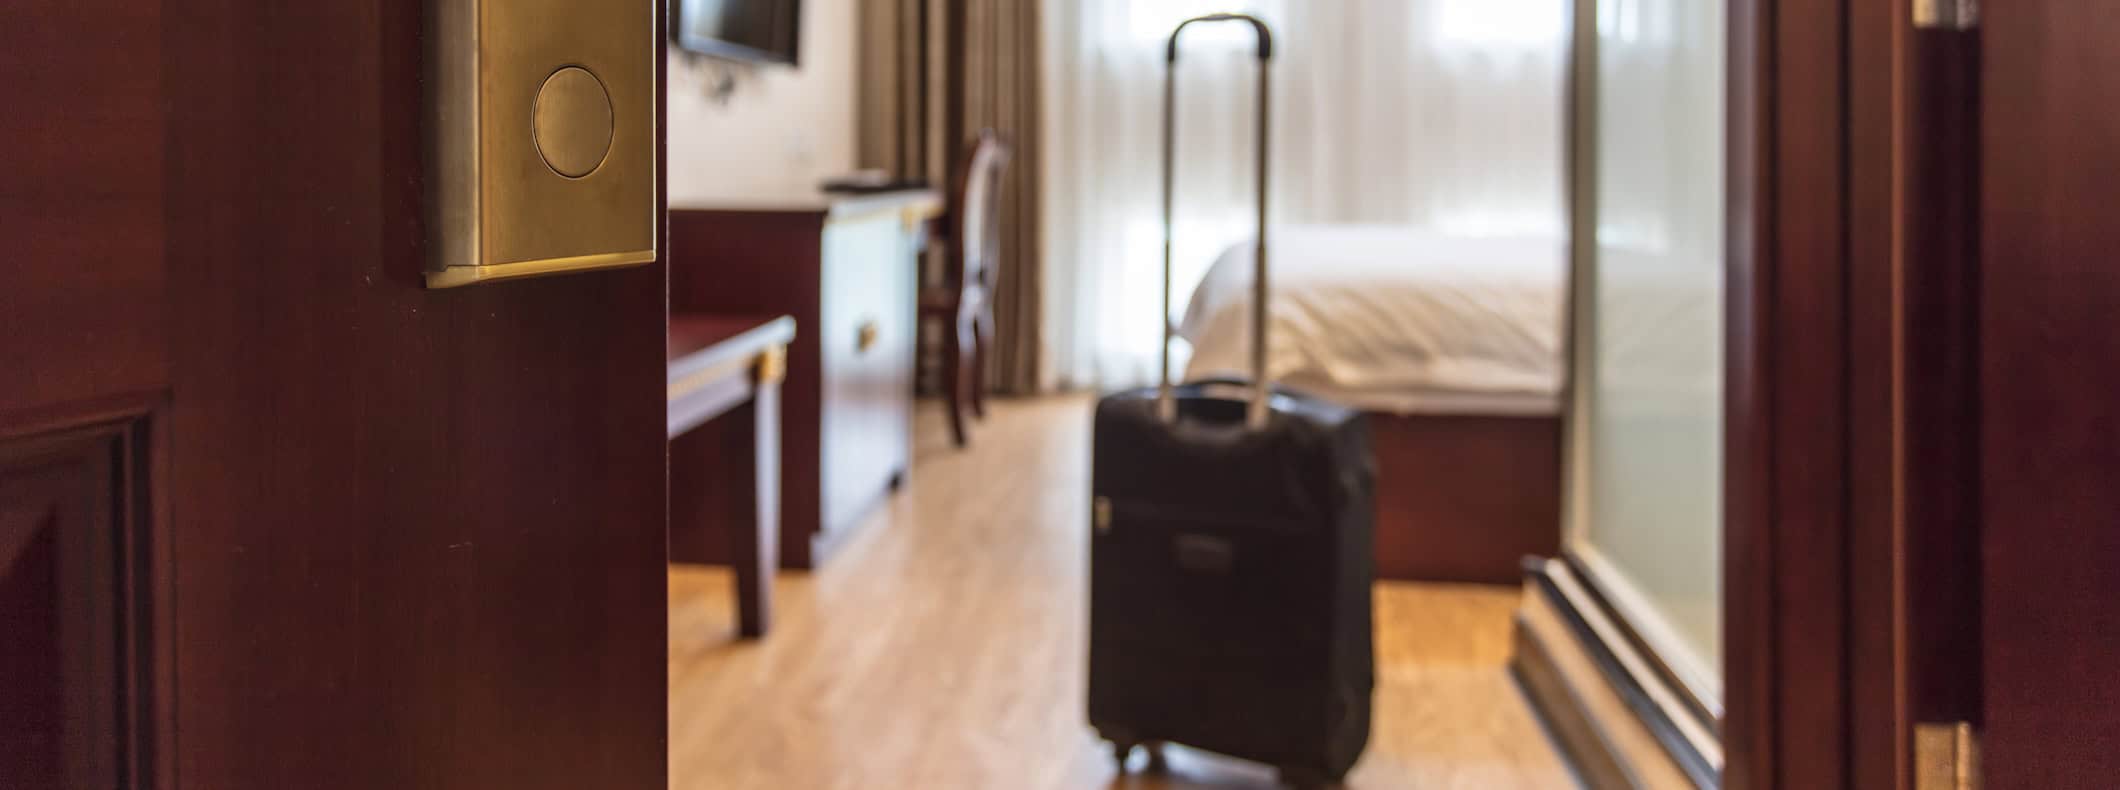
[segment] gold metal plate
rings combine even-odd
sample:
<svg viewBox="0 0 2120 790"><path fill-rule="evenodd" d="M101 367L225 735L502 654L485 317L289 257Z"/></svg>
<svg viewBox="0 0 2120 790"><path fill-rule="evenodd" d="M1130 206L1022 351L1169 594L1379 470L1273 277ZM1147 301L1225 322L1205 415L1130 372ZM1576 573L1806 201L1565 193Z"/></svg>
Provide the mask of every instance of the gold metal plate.
<svg viewBox="0 0 2120 790"><path fill-rule="evenodd" d="M1913 0L1913 25L1920 29L1967 31L1978 27L1980 10L1978 0Z"/></svg>
<svg viewBox="0 0 2120 790"><path fill-rule="evenodd" d="M1976 790L1980 787L1979 740L1970 722L1935 723L1923 722L1915 726L1915 790Z"/></svg>
<svg viewBox="0 0 2120 790"><path fill-rule="evenodd" d="M533 119L533 139L542 158L555 173L568 178L579 179L592 174L608 158L615 122L608 92L592 72L580 67L570 66L559 70L547 79L537 98Z"/></svg>
<svg viewBox="0 0 2120 790"><path fill-rule="evenodd" d="M624 267L653 262L657 256L656 113L657 3L653 0L430 0L429 144L430 148L430 287L444 288L498 280Z"/></svg>

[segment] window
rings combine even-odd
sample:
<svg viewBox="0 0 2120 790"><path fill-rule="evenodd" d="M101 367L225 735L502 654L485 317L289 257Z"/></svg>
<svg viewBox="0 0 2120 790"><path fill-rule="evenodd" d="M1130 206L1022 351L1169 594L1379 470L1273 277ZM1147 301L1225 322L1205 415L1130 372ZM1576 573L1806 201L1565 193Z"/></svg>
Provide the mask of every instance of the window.
<svg viewBox="0 0 2120 790"><path fill-rule="evenodd" d="M1568 3L1563 0L1443 0L1437 14L1436 31L1442 42L1478 48L1549 48L1561 40L1567 29Z"/></svg>
<svg viewBox="0 0 2120 790"><path fill-rule="evenodd" d="M1219 12L1246 13L1261 17L1271 23L1280 19L1280 0L1126 0L1128 7L1128 23L1136 42L1164 43L1178 25L1188 19ZM1189 29L1186 35L1186 45L1217 49L1249 44L1253 39L1252 31L1240 25L1214 25Z"/></svg>

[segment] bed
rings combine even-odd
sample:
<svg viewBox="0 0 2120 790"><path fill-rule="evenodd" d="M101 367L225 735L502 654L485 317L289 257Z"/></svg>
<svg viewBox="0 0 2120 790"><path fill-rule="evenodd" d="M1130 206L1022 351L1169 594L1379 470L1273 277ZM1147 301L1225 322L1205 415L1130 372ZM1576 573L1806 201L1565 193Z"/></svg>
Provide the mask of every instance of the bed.
<svg viewBox="0 0 2120 790"><path fill-rule="evenodd" d="M1385 578L1502 583L1519 582L1521 557L1558 552L1566 242L1556 237L1457 237L1386 226L1277 226L1271 239L1270 374L1283 386L1359 408L1370 415L1378 464L1377 571ZM1189 380L1248 372L1254 242L1244 242L1220 255L1195 290L1177 332L1190 346Z"/></svg>

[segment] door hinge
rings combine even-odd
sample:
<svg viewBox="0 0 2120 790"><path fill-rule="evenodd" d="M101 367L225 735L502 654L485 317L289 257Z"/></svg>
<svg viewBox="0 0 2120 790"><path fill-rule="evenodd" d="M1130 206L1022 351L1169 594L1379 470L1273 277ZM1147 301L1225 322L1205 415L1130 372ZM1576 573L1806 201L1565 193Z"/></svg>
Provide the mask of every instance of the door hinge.
<svg viewBox="0 0 2120 790"><path fill-rule="evenodd" d="M1979 21L1979 0L1913 0L1913 21L1915 28L1960 31L1977 29Z"/></svg>
<svg viewBox="0 0 2120 790"><path fill-rule="evenodd" d="M1979 762L1979 744L1977 734L1969 722L1917 723L1914 734L1915 766L1914 790L1980 790L1982 785Z"/></svg>

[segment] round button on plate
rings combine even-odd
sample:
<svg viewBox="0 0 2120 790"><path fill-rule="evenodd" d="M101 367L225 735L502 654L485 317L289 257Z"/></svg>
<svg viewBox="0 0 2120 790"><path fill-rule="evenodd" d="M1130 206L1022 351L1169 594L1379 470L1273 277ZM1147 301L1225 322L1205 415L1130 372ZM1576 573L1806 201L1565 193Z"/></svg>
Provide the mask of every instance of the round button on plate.
<svg viewBox="0 0 2120 790"><path fill-rule="evenodd" d="M533 134L537 149L547 166L560 175L570 178L581 178L594 172L608 156L614 132L614 114L607 89L593 73L581 67L570 66L557 70L546 80L537 97L533 115Z"/></svg>

